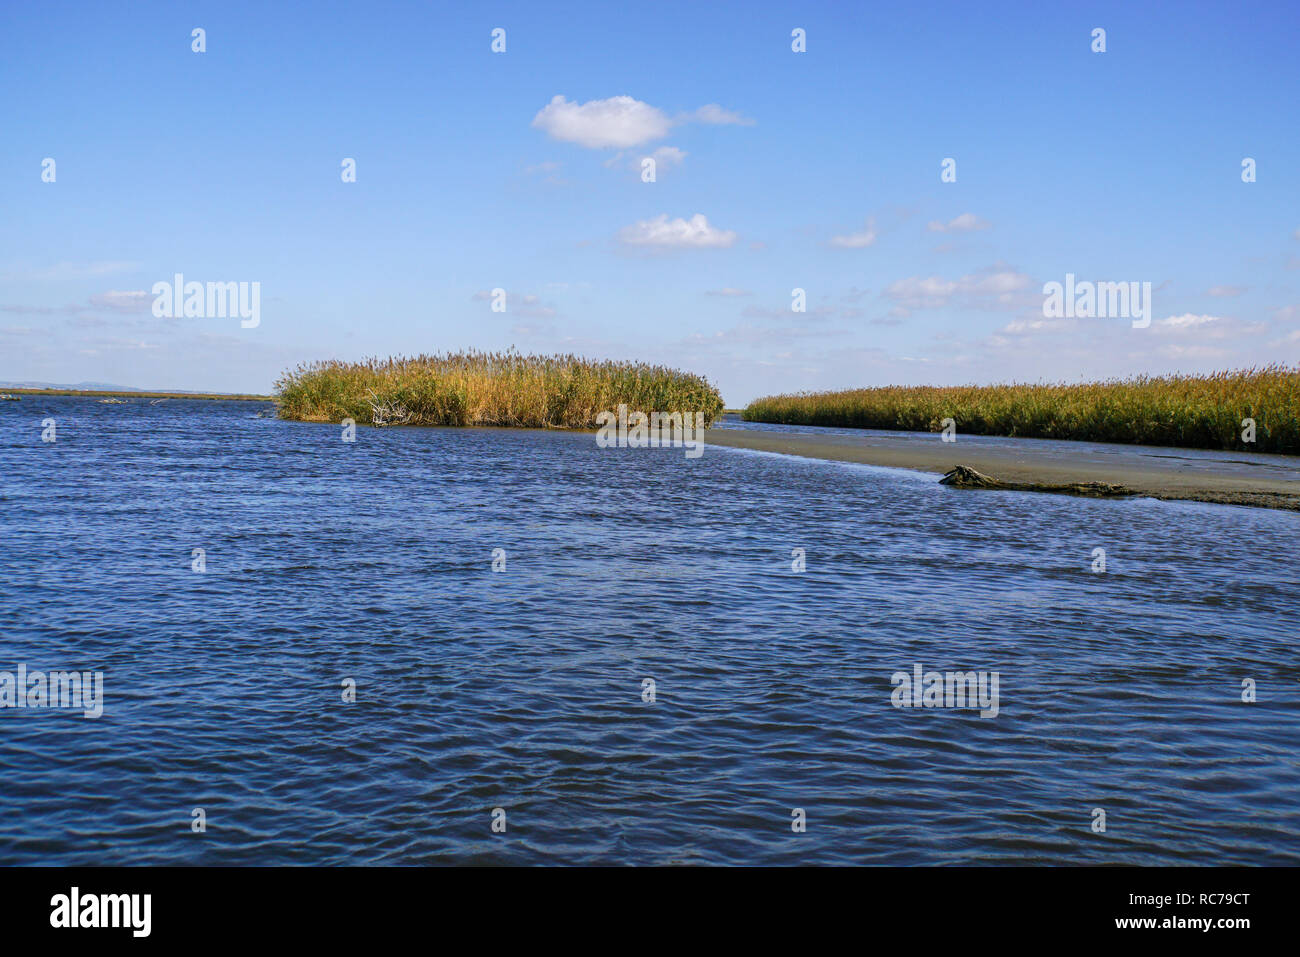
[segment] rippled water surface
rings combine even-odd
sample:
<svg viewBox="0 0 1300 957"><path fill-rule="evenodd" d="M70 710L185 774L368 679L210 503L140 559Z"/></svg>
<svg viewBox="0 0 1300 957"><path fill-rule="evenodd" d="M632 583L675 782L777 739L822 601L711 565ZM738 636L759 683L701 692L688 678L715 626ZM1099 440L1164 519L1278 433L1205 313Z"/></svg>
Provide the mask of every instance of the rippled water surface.
<svg viewBox="0 0 1300 957"><path fill-rule="evenodd" d="M68 710L0 709L0 863L289 863L1300 863L1300 575L1295 567L1300 516L1285 512L1146 500L1109 501L944 488L928 475L710 447L695 461L676 450L598 450L591 435L497 430L368 430L344 444L338 427L255 418L258 403L134 400L126 405L33 396L0 405L0 670L102 670L105 714L96 720ZM891 674L929 669L999 672L1000 712L893 707ZM43 418L57 420L57 442L40 442ZM207 833L191 832L193 808L206 809ZM1107 573L1090 572L1096 547L1106 548ZM493 808L505 809L507 833L491 832ZM792 808L806 811L807 833L792 832ZM1242 679L1256 681L1258 701L1242 703ZM792 571L793 548L806 549L806 572ZM342 702L343 680L356 681L356 703ZM1106 811L1106 833L1093 833L1094 808ZM190 568L195 548L206 551L206 573Z"/></svg>

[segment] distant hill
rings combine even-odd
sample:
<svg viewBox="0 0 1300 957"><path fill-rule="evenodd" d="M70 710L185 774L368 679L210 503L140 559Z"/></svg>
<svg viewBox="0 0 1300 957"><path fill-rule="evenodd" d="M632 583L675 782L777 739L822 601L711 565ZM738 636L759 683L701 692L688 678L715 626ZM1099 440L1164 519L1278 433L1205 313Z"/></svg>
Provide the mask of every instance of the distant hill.
<svg viewBox="0 0 1300 957"><path fill-rule="evenodd" d="M163 398L221 400L272 400L273 396L244 393L216 393L185 390L151 390L134 387L125 387L107 383L83 382L69 385L30 381L0 382L0 392L12 391L19 394L77 395L84 396L138 396L142 398Z"/></svg>
<svg viewBox="0 0 1300 957"><path fill-rule="evenodd" d="M17 389L44 389L66 391L100 391L123 392L164 391L162 390L149 390L106 383L90 382L84 382L72 384L66 384L32 381L5 381L0 383L0 388Z"/></svg>
<svg viewBox="0 0 1300 957"><path fill-rule="evenodd" d="M83 382L72 384L63 384L34 381L2 381L0 385L0 391L9 390L40 390L54 392L76 392L118 394L131 394L177 396L248 398L266 398L260 395L241 393L219 393L191 390L163 389L150 389L95 382Z"/></svg>

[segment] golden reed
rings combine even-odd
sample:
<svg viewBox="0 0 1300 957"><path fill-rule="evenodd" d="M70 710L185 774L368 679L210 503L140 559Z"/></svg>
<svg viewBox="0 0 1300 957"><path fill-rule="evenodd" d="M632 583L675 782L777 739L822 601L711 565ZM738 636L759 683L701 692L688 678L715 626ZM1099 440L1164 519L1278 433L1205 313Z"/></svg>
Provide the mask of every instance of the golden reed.
<svg viewBox="0 0 1300 957"><path fill-rule="evenodd" d="M359 362L325 361L302 364L278 378L274 388L281 418L319 422L339 422L349 417L359 424L437 426L493 426L535 428L596 429L598 415L622 404L647 412L699 412L709 425L724 409L720 393L702 377L656 365L626 361L590 360L571 355L535 356L511 351L500 353L471 352L367 359Z"/></svg>
<svg viewBox="0 0 1300 957"><path fill-rule="evenodd" d="M1200 376L1143 376L1084 384L1017 384L952 387L890 387L770 396L753 401L742 413L746 421L911 431L940 431L945 417L954 419L958 433L1061 439L1213 449L1237 449L1300 455L1300 366L1272 365ZM1253 432L1244 420L1254 420Z"/></svg>

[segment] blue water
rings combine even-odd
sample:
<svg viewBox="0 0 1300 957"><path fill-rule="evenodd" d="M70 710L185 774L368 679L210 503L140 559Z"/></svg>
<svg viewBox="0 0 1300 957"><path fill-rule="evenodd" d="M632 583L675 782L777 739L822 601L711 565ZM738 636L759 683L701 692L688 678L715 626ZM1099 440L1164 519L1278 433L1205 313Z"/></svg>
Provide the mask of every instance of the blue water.
<svg viewBox="0 0 1300 957"><path fill-rule="evenodd" d="M73 710L0 709L0 864L714 863L1051 864L1300 863L1300 598L1295 513L1137 499L1118 501L943 488L933 476L711 447L696 461L675 450L598 449L591 435L503 430L360 430L350 445L336 427L254 418L260 403L179 401L104 406L88 399L31 397L0 405L0 670L102 670L105 713L92 720ZM892 673L923 669L999 672L1000 712L892 706ZM1107 573L1090 572L1095 547L1107 549ZM57 442L40 442L43 418L57 420ZM1242 703L1242 678L1256 681L1258 701ZM791 549L806 549L806 572L792 571ZM805 810L807 833L792 832L792 809ZM492 833L493 808L505 810L506 833ZM192 832L192 809L202 807L208 830ZM206 572L191 570L194 548L206 550ZM343 680L356 681L356 703L342 701ZM1095 808L1106 811L1106 832L1093 833ZM655 681L655 702L642 700L644 678Z"/></svg>

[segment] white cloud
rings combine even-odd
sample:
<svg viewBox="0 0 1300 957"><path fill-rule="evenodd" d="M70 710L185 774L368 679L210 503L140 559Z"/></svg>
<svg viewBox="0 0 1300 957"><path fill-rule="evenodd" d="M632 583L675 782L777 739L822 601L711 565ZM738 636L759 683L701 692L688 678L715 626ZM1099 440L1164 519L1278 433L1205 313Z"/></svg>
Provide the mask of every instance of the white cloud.
<svg viewBox="0 0 1300 957"><path fill-rule="evenodd" d="M734 231L720 230L710 225L704 215L697 213L689 221L679 218L669 220L666 213L649 220L643 220L623 229L619 235L620 241L627 245L668 247L719 248L731 247L738 236Z"/></svg>
<svg viewBox="0 0 1300 957"><path fill-rule="evenodd" d="M1246 292L1246 288L1241 286L1222 285L1208 288L1206 295L1217 298L1238 296Z"/></svg>
<svg viewBox="0 0 1300 957"><path fill-rule="evenodd" d="M867 221L865 229L861 232L832 237L829 241L829 245L841 248L864 248L873 245L877 238L874 217Z"/></svg>
<svg viewBox="0 0 1300 957"><path fill-rule="evenodd" d="M931 232L950 233L957 233L983 230L991 228L991 224L981 219L972 213L963 213L945 224L938 221L931 221L926 228Z"/></svg>
<svg viewBox="0 0 1300 957"><path fill-rule="evenodd" d="M1220 321L1221 317L1210 315L1197 315L1189 313L1179 316L1171 316L1158 320L1156 325L1175 328L1188 328L1200 326Z"/></svg>
<svg viewBox="0 0 1300 957"><path fill-rule="evenodd" d="M1056 331L1075 327L1077 323L1072 320L1056 319L1044 319L1015 319L1002 328L1001 332L1010 333L1020 333L1044 331Z"/></svg>
<svg viewBox="0 0 1300 957"><path fill-rule="evenodd" d="M756 121L716 104L709 104L671 118L658 108L629 96L623 95L580 103L568 100L562 95L556 95L533 119L532 126L542 130L553 138L591 148L629 149L664 138L675 125L690 124L753 126ZM674 148L667 148L680 155L671 158L679 162L684 153Z"/></svg>
<svg viewBox="0 0 1300 957"><path fill-rule="evenodd" d="M617 96L602 100L593 100L583 104L567 101L563 95L557 95L533 119L532 126L543 130L554 139L575 143L590 148L631 148L666 136L673 124L662 111L630 96Z"/></svg>

